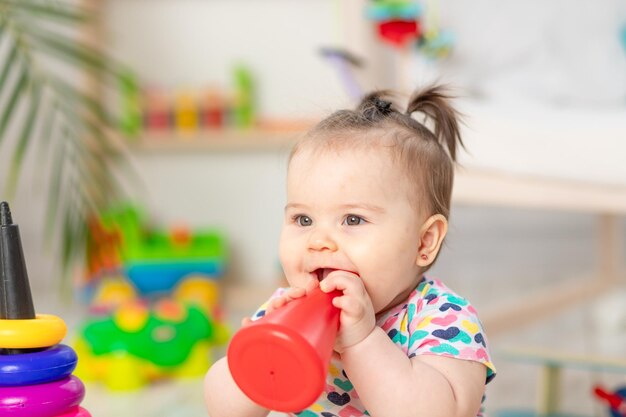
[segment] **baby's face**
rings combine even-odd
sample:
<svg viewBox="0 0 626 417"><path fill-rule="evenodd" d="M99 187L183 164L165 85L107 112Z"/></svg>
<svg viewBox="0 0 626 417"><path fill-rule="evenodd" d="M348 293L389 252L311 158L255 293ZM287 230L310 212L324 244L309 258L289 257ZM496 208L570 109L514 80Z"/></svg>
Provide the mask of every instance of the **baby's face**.
<svg viewBox="0 0 626 417"><path fill-rule="evenodd" d="M363 282L377 313L402 301L416 285L419 272L418 261L419 235L422 222L420 213L410 201L409 194L412 189L401 169L393 166L390 156L382 149L366 149L312 152L304 147L295 155L290 164L287 182L287 202L280 242L280 259L290 286L303 286L310 278L323 279L329 271L341 269L358 275Z"/></svg>

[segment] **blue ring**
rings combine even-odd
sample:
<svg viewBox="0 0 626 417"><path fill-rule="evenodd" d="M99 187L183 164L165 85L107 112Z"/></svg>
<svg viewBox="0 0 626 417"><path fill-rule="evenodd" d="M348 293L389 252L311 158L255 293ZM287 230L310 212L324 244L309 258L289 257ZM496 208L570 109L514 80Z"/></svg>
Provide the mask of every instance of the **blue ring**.
<svg viewBox="0 0 626 417"><path fill-rule="evenodd" d="M61 379L70 375L76 367L78 358L74 350L69 346L62 344L58 344L44 350L35 352L7 355L0 355L0 386L6 387L32 385L50 382Z"/></svg>

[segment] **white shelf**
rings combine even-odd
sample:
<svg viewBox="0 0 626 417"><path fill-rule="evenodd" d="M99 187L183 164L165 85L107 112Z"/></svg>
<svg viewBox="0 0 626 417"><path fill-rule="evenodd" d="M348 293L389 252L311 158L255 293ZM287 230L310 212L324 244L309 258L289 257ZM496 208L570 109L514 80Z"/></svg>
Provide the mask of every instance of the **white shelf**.
<svg viewBox="0 0 626 417"><path fill-rule="evenodd" d="M128 139L131 149L138 151L159 152L221 151L278 150L288 149L310 128L316 123L312 120L284 120L286 121L265 122L258 127L244 128L200 129L196 131L182 132L171 130L157 132L149 131L139 135L136 139Z"/></svg>
<svg viewBox="0 0 626 417"><path fill-rule="evenodd" d="M452 199L456 203L467 205L495 206L602 214L622 215L626 214L626 186L614 185L599 183L560 179L538 176L524 176L490 170L470 169L458 169L455 176L455 185Z"/></svg>
<svg viewBox="0 0 626 417"><path fill-rule="evenodd" d="M452 198L455 203L465 205L507 207L602 214L626 215L626 186L552 178L547 176L535 176L514 174L501 171L473 167L457 169L454 190ZM193 152L235 152L258 151L288 151L304 133L304 129L283 130L257 129L243 130L226 129L213 131L201 131L196 133L184 134L169 132L142 135L136 142L130 145L131 151L144 152L188 153Z"/></svg>

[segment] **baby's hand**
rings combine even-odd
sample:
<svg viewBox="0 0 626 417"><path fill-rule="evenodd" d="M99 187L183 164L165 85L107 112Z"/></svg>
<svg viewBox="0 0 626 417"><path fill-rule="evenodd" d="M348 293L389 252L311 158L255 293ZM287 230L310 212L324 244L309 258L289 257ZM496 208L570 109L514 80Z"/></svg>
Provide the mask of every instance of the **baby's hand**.
<svg viewBox="0 0 626 417"><path fill-rule="evenodd" d="M319 286L319 281L312 279L306 283L305 287L293 287L289 288L286 292L279 297L273 299L268 305L266 309L266 314L269 314L273 311L277 309L298 298L302 297L314 289Z"/></svg>
<svg viewBox="0 0 626 417"><path fill-rule="evenodd" d="M328 293L336 289L343 292L343 296L338 296L333 299L333 304L337 307L341 309L339 334L335 343L334 350L341 354L345 349L362 341L372 332L375 327L375 314L372 302L364 286L362 281L358 275L345 271L338 270L332 272L321 282L320 286L323 291Z"/></svg>

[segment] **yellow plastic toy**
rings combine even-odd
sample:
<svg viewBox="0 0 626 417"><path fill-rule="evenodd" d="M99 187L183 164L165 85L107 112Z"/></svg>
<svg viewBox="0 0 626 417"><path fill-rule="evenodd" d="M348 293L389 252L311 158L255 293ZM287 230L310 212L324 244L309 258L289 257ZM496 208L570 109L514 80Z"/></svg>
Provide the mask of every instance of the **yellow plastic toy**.
<svg viewBox="0 0 626 417"><path fill-rule="evenodd" d="M18 319L0 320L0 347L11 349L20 349L41 348L53 346L61 342L67 333L67 328L63 320L56 316L44 314L37 314L35 319Z"/></svg>

